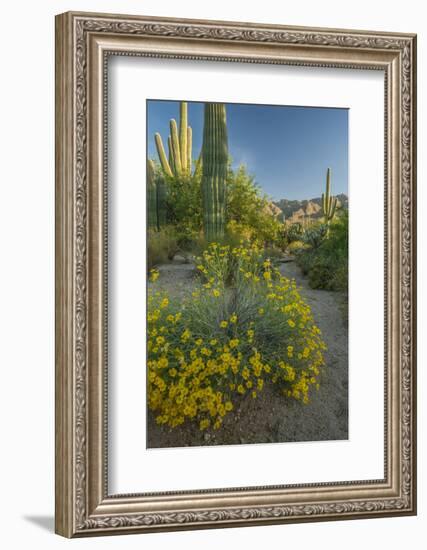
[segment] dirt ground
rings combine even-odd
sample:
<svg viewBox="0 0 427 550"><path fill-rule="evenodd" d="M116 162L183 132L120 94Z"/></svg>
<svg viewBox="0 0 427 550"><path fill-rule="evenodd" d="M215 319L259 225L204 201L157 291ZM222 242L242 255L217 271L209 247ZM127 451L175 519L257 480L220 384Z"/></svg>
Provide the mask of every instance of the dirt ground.
<svg viewBox="0 0 427 550"><path fill-rule="evenodd" d="M320 380L320 389L312 393L309 404L305 405L294 400L285 399L273 385L267 385L255 400L242 398L241 402L236 404L233 414L227 415L220 430L200 432L196 423L188 423L173 429L156 424L152 412L148 412L147 447L152 448L236 444L334 440L348 439L348 329L342 313L344 296L337 292L311 289L295 263L291 261L281 264L280 270L284 276L295 279L302 295L311 307L315 320L321 331L328 348L325 354L326 366L323 370ZM188 291L189 287L193 286L195 274L193 265L177 260L160 268L162 288L178 296Z"/></svg>

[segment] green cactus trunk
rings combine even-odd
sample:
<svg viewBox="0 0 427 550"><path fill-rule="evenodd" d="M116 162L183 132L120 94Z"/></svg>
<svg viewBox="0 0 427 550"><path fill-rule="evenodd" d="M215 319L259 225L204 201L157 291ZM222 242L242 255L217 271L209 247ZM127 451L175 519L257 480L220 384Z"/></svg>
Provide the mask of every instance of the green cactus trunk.
<svg viewBox="0 0 427 550"><path fill-rule="evenodd" d="M150 158L147 163L147 205L148 227L150 229L158 229L157 187L155 177L155 167L153 162Z"/></svg>
<svg viewBox="0 0 427 550"><path fill-rule="evenodd" d="M156 197L157 201L157 223L158 229L166 225L167 221L167 211L166 206L167 190L165 180L163 174L158 174L156 181L156 187L157 193Z"/></svg>
<svg viewBox="0 0 427 550"><path fill-rule="evenodd" d="M217 103L206 103L204 113L204 127L202 153L202 197L203 219L205 238L209 241L220 239L224 236L225 226L226 184L228 158L228 146L225 105Z"/></svg>
<svg viewBox="0 0 427 550"><path fill-rule="evenodd" d="M331 170L332 169L328 168L326 178L326 192L322 194L322 210L324 218L325 224L329 226L330 222L332 221L336 211L337 203L337 198L331 195Z"/></svg>

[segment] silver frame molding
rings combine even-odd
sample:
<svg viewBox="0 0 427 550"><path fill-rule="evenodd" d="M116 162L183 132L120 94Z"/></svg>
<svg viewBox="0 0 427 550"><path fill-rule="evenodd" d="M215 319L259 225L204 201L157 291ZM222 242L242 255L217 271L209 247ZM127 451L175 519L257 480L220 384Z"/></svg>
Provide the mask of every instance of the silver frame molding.
<svg viewBox="0 0 427 550"><path fill-rule="evenodd" d="M408 515L416 514L416 156L416 36L411 34L304 28L216 21L204 21L70 12L56 16L56 511L56 532L66 537L344 519ZM385 479L288 486L229 488L225 489L109 496L107 484L106 305L106 141L107 61L109 55L131 55L248 63L293 64L305 66L382 70L385 76L385 146L384 151L386 202L385 211L386 353L385 376Z"/></svg>

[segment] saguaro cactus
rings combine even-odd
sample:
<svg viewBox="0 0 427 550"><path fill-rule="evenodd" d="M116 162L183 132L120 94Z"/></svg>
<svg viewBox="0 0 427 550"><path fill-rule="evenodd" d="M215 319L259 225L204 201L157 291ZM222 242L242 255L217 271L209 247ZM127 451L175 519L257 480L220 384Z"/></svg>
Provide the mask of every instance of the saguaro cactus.
<svg viewBox="0 0 427 550"><path fill-rule="evenodd" d="M148 228L153 229L158 229L157 203L157 187L155 177L155 166L153 161L150 158L147 162L147 206L148 224Z"/></svg>
<svg viewBox="0 0 427 550"><path fill-rule="evenodd" d="M164 175L157 170L153 160L149 159L147 163L147 202L148 224L148 228L158 230L167 223L167 213L166 206L167 190Z"/></svg>
<svg viewBox="0 0 427 550"><path fill-rule="evenodd" d="M331 170L332 169L328 168L326 178L326 192L322 194L322 209L324 217L325 224L328 225L332 220L335 214L336 209L337 205L337 198L331 195Z"/></svg>
<svg viewBox="0 0 427 550"><path fill-rule="evenodd" d="M188 123L188 104L185 102L180 102L180 109L179 132L176 120L170 119L170 134L168 138L168 157L166 154L160 133L155 133L155 142L161 166L164 174L170 177L187 177L192 175L192 130Z"/></svg>
<svg viewBox="0 0 427 550"><path fill-rule="evenodd" d="M204 126L202 152L202 201L204 232L207 240L214 240L223 237L225 228L226 179L227 175L228 151L228 146L225 105L218 103L206 103L204 111Z"/></svg>
<svg viewBox="0 0 427 550"><path fill-rule="evenodd" d="M157 192L156 196L157 202L157 224L159 229L167 223L167 213L166 206L167 190L165 180L163 174L157 174L156 183L156 188Z"/></svg>

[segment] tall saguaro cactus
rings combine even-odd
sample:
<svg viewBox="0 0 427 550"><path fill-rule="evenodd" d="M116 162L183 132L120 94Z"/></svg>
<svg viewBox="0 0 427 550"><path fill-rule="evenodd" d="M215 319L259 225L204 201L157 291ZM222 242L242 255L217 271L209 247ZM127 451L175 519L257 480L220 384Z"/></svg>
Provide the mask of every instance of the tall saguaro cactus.
<svg viewBox="0 0 427 550"><path fill-rule="evenodd" d="M188 123L188 104L185 102L180 102L180 110L179 131L176 119L170 119L170 134L168 137L168 156L166 153L160 133L155 133L155 142L161 166L164 174L170 177L187 177L192 175L192 130Z"/></svg>
<svg viewBox="0 0 427 550"><path fill-rule="evenodd" d="M214 240L223 237L225 229L226 180L228 159L228 144L225 105L220 103L206 103L204 110L204 126L202 152L202 178L201 183L204 232L207 240Z"/></svg>
<svg viewBox="0 0 427 550"><path fill-rule="evenodd" d="M166 204L167 192L166 185L163 174L159 174L152 159L149 159L147 163L147 204L148 228L158 230L167 223L167 217Z"/></svg>
<svg viewBox="0 0 427 550"><path fill-rule="evenodd" d="M153 161L150 158L147 162L147 206L148 224L148 228L153 229L158 229L157 203L157 187L155 177L155 166Z"/></svg>
<svg viewBox="0 0 427 550"><path fill-rule="evenodd" d="M164 177L162 173L157 175L156 183L156 187L157 211L157 221L158 229L166 225L167 221L167 212L166 208L167 190L166 185Z"/></svg>
<svg viewBox="0 0 427 550"><path fill-rule="evenodd" d="M332 169L328 168L326 178L326 192L322 194L322 209L324 217L325 224L328 225L332 220L335 214L336 209L337 205L337 198L331 195L331 170Z"/></svg>

